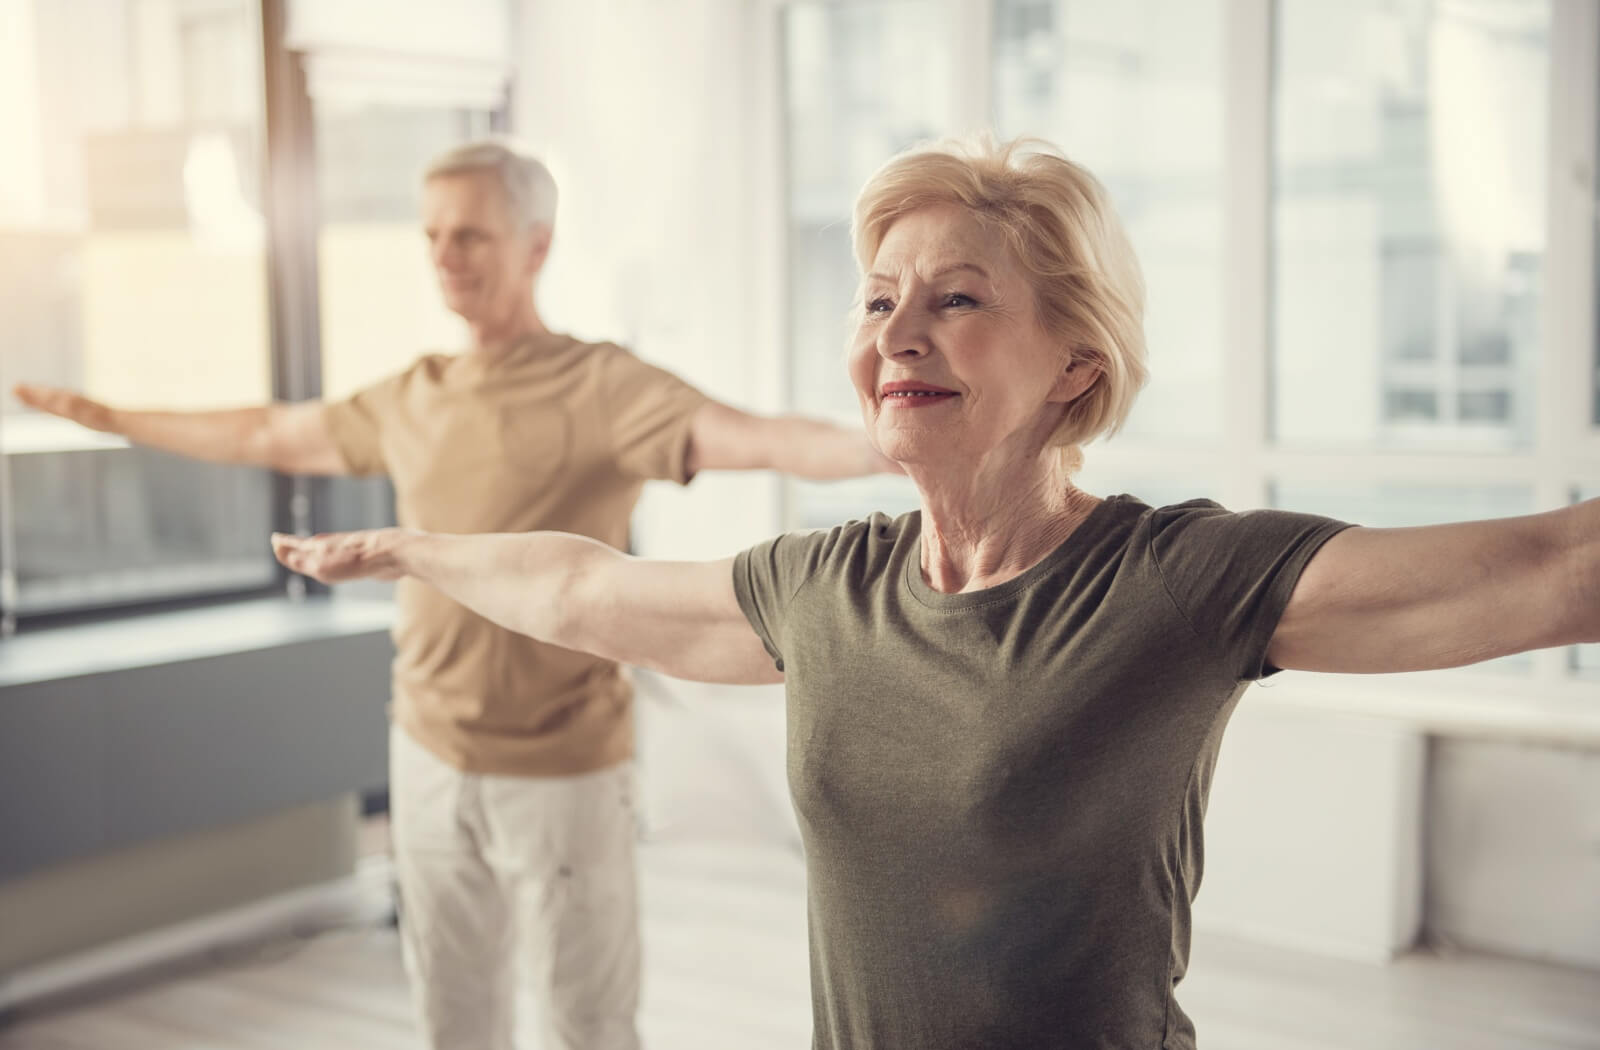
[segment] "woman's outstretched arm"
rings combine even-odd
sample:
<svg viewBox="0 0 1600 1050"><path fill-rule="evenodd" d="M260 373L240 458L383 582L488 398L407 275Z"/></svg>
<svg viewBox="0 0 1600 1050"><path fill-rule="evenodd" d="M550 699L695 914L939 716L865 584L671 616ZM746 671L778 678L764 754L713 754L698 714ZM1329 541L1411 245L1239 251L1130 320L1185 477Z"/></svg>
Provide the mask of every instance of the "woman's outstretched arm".
<svg viewBox="0 0 1600 1050"><path fill-rule="evenodd" d="M565 533L449 535L392 528L304 537L276 534L271 538L275 555L288 568L331 584L360 578L417 578L495 623L541 641L692 680L738 684L782 682L782 676L739 608L733 587L731 559L712 562L669 562L633 558L592 539Z"/></svg>
<svg viewBox="0 0 1600 1050"><path fill-rule="evenodd" d="M1334 537L1308 562L1269 646L1268 661L1280 668L1359 673L1421 670L1457 666L1531 649L1600 640L1600 501L1589 502L1539 515L1436 526L1394 529L1349 529Z"/></svg>

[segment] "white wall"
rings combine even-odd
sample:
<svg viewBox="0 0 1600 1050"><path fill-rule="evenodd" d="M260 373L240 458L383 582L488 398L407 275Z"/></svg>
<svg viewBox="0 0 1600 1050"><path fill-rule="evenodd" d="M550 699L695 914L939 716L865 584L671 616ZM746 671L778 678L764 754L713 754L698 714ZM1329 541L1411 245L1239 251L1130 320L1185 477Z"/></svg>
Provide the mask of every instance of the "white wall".
<svg viewBox="0 0 1600 1050"><path fill-rule="evenodd" d="M1445 739L1436 741L1430 755L1427 903L1427 928L1430 939L1442 944L1504 952L1600 969L1600 754L1504 741Z"/></svg>
<svg viewBox="0 0 1600 1050"><path fill-rule="evenodd" d="M1275 704L1271 686L1256 686L1245 696L1231 722L1220 753L1206 820L1204 877L1193 915L1197 927L1306 951L1362 961L1382 962L1412 947L1421 929L1422 907L1425 737L1414 729L1392 722Z"/></svg>

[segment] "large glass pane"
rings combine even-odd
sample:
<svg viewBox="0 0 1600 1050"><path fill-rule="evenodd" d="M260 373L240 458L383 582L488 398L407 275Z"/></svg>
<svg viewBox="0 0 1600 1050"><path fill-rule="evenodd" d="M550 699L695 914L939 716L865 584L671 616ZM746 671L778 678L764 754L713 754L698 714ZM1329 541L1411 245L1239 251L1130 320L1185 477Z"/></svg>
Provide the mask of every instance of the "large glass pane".
<svg viewBox="0 0 1600 1050"><path fill-rule="evenodd" d="M1542 295L1551 4L1546 0L1281 0L1277 22L1275 128L1274 435L1284 444L1380 448L1521 448L1531 442L1540 338L1537 322Z"/></svg>
<svg viewBox="0 0 1600 1050"><path fill-rule="evenodd" d="M1531 513L1535 510L1532 488L1519 485L1494 485L1470 486L1398 483L1323 483L1283 481L1272 485L1272 505L1281 509L1325 515L1368 527L1391 528L1444 524L1457 521L1499 518ZM1513 674L1527 674L1533 666L1530 654L1520 654L1474 665L1476 669Z"/></svg>
<svg viewBox="0 0 1600 1050"><path fill-rule="evenodd" d="M488 134L491 114L485 111L374 104L351 104L335 100L316 104L319 203L322 222L318 242L324 397L340 398L407 365L423 352L462 351L467 338L463 322L444 307L430 264L419 218L421 174L434 156L455 145Z"/></svg>
<svg viewBox="0 0 1600 1050"><path fill-rule="evenodd" d="M790 378L796 410L845 419L858 418L858 406L845 370L847 314L857 292L858 271L850 249L849 224L855 196L869 175L900 149L947 132L943 108L952 91L948 54L949 16L943 3L895 0L887 2L793 4L785 11L789 272ZM880 477L848 488L852 504L807 486L793 488L798 519L834 522L879 507L890 509L911 499L909 482L899 477ZM824 500L813 513L807 506L814 499Z"/></svg>
<svg viewBox="0 0 1600 1050"><path fill-rule="evenodd" d="M1273 506L1288 510L1325 515L1368 527L1396 528L1515 516L1535 512L1532 489L1522 485L1468 486L1387 482L1328 483L1281 481L1272 485Z"/></svg>
<svg viewBox="0 0 1600 1050"><path fill-rule="evenodd" d="M256 5L240 0L161 4L122 0L14 0L4 5L5 31L0 33L0 136L7 154L0 171L0 325L8 332L0 379L70 386L118 405L177 408L259 403L271 395L261 190L262 155L261 42ZM0 445L7 457L19 613L26 614L267 585L276 575L264 538L271 521L271 480L264 472L206 466L106 442L62 422L24 411L8 398L0 407Z"/></svg>
<svg viewBox="0 0 1600 1050"><path fill-rule="evenodd" d="M1222 352L1223 6L1221 0L1134 0L1113 4L1071 0L997 0L994 11L995 126L1006 136L1033 135L1050 140L1097 175L1110 192L1138 251L1148 287L1147 330L1152 374L1121 439L1203 439L1220 435L1223 403Z"/></svg>

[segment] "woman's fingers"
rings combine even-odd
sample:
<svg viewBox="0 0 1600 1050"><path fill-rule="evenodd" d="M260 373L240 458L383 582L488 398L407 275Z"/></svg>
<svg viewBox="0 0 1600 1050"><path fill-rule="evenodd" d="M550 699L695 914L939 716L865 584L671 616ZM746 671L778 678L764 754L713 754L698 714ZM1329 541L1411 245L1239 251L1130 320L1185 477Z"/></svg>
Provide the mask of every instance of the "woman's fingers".
<svg viewBox="0 0 1600 1050"><path fill-rule="evenodd" d="M332 583L372 577L391 579L396 575L373 549L373 532L352 532L323 534L307 537L281 533L272 533L271 542L275 557L291 570L326 583Z"/></svg>
<svg viewBox="0 0 1600 1050"><path fill-rule="evenodd" d="M280 562L293 571L328 584L349 577L347 570L348 555L341 557L340 534L334 534L305 537L276 533L271 537L274 554Z"/></svg>
<svg viewBox="0 0 1600 1050"><path fill-rule="evenodd" d="M275 557L281 564L295 572L321 579L312 569L311 562L307 552L307 545L309 538L274 532L271 537L271 543Z"/></svg>

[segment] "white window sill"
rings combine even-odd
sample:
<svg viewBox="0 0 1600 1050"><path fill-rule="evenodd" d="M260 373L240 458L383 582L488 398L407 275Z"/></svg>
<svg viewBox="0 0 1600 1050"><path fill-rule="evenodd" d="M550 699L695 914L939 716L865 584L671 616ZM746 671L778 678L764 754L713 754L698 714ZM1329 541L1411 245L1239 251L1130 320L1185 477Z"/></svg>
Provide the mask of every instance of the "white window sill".
<svg viewBox="0 0 1600 1050"><path fill-rule="evenodd" d="M0 452L7 454L33 454L69 452L129 447L129 443L120 436L94 431L60 418L39 414L6 417L0 421Z"/></svg>
<svg viewBox="0 0 1600 1050"><path fill-rule="evenodd" d="M1331 675L1290 672L1274 677L1246 694L1245 703L1257 708L1271 707L1341 713L1395 721L1422 732L1444 735L1511 739L1600 750L1600 682L1579 679L1551 682L1498 674L1452 671L1380 676Z"/></svg>
<svg viewBox="0 0 1600 1050"><path fill-rule="evenodd" d="M0 641L0 689L10 686L204 658L242 651L272 648L310 640L387 632L393 620L393 604L387 601L347 598L320 598L299 602L273 597L26 632Z"/></svg>

